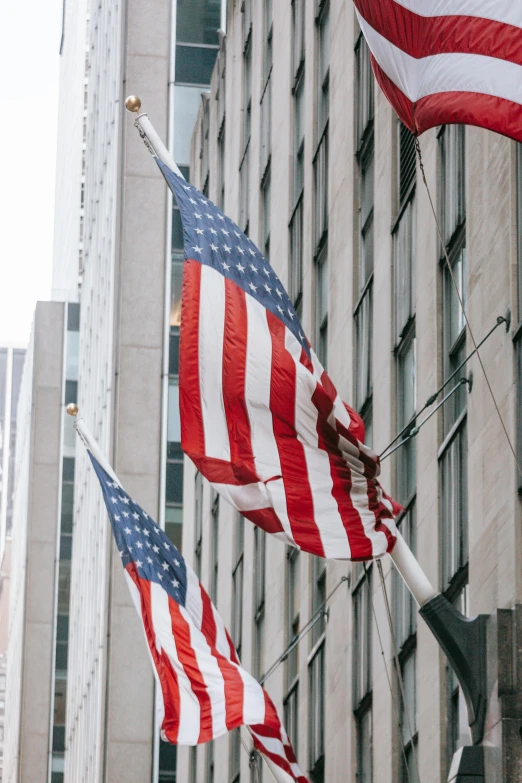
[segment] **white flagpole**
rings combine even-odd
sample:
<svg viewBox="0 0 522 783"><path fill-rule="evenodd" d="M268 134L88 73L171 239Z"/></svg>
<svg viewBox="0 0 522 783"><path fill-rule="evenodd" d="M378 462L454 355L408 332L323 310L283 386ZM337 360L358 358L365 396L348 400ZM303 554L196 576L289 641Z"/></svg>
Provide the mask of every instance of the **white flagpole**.
<svg viewBox="0 0 522 783"><path fill-rule="evenodd" d="M393 562L407 587L421 608L440 593L433 587L428 578L402 536L400 532L397 532L397 540L391 555Z"/></svg>
<svg viewBox="0 0 522 783"><path fill-rule="evenodd" d="M150 121L146 113L140 113L141 101L137 96L130 96L125 100L125 105L128 111L137 113L135 124L141 134L148 142L148 143L161 162L167 166L179 176L184 178L174 160Z"/></svg>
<svg viewBox="0 0 522 783"><path fill-rule="evenodd" d="M110 477L122 488L122 485L105 456L103 454L97 442L85 423L84 419L79 414L77 404L71 403L67 405L67 412L70 416L75 417L74 427L87 448Z"/></svg>

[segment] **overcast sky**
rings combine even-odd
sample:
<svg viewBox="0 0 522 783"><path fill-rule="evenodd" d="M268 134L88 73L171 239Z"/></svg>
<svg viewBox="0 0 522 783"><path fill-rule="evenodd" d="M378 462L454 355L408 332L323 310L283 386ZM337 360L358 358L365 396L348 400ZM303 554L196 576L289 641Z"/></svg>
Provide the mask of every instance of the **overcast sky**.
<svg viewBox="0 0 522 783"><path fill-rule="evenodd" d="M62 0L25 0L21 2L0 2L0 345L8 343L27 344L36 300L49 298L51 283L58 85Z"/></svg>

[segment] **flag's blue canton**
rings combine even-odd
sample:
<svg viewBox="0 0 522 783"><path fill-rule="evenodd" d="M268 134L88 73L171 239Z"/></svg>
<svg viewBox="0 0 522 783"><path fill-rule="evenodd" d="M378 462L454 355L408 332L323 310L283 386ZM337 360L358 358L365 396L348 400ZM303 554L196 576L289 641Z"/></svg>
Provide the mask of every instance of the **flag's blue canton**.
<svg viewBox="0 0 522 783"><path fill-rule="evenodd" d="M185 258L193 259L211 267L230 279L280 319L294 335L309 355L309 346L292 303L273 269L254 244L242 231L196 188L174 173L160 161L156 159L163 174L178 203L183 225Z"/></svg>
<svg viewBox="0 0 522 783"><path fill-rule="evenodd" d="M179 552L166 535L155 523L104 470L89 451L90 458L101 485L104 499L123 566L134 563L140 576L148 581L158 583L178 604L185 605L187 589L187 574L185 561Z"/></svg>

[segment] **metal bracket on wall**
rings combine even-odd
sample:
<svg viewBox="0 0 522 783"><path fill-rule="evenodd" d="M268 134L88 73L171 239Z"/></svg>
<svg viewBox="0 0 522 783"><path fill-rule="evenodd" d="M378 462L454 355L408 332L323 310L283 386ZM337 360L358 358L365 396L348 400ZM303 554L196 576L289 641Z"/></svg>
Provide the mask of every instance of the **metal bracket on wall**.
<svg viewBox="0 0 522 783"><path fill-rule="evenodd" d="M487 702L486 666L487 655L486 638L487 615L480 615L472 619L466 617L459 612L443 595L439 594L429 601L420 609L420 613L437 640L453 669L462 688L467 707L469 724L473 743L478 744L483 739Z"/></svg>

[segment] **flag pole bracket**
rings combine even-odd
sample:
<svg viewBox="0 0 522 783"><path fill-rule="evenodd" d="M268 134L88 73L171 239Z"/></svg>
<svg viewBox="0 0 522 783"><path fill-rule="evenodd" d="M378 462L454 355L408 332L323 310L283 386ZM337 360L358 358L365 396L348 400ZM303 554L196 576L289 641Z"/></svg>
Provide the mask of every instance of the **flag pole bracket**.
<svg viewBox="0 0 522 783"><path fill-rule="evenodd" d="M467 707L469 724L473 743L476 745L483 740L487 703L487 647L486 634L488 615L479 615L474 618L468 618L463 615L442 595L438 594L422 606L420 613L440 645L456 675L463 692Z"/></svg>

